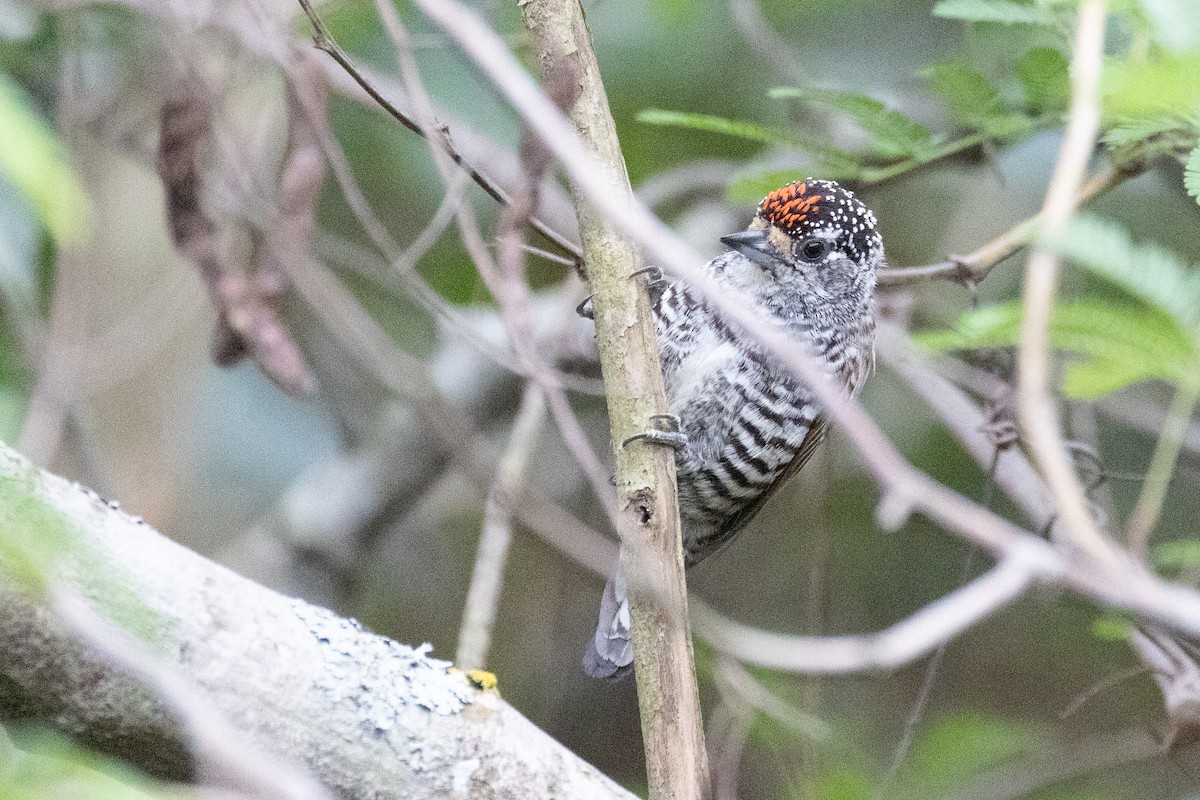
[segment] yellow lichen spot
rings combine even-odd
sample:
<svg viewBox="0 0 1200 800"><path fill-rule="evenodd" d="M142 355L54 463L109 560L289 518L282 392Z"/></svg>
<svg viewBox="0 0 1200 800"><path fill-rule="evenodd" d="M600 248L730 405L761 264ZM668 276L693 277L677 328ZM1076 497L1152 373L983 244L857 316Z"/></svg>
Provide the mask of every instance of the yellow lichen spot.
<svg viewBox="0 0 1200 800"><path fill-rule="evenodd" d="M498 693L498 681L497 677L494 673L484 670L476 669L466 673L467 680L476 688L483 691L490 691Z"/></svg>

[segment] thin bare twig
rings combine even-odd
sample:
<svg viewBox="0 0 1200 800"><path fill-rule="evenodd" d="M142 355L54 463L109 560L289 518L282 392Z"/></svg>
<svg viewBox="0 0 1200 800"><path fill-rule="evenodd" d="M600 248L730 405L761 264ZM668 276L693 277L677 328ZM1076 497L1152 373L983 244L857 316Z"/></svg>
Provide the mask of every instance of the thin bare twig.
<svg viewBox="0 0 1200 800"><path fill-rule="evenodd" d="M903 334L889 325L881 326L879 341L883 357L927 403L982 466L987 446L981 412L959 391L919 361L911 346L902 342ZM1187 708L1182 701L1192 692L1191 698L1200 709L1200 681L1192 682L1190 676L1197 674L1195 665L1175 641L1160 633L1161 644L1131 636L1130 644L1145 665L1101 682L1076 698L1061 715L1067 717L1096 694L1127 678L1155 668L1154 657L1170 650L1175 667L1159 680L1173 731L1187 733L1199 719L1188 721L1186 713L1171 713L1174 708ZM1036 526L1052 514L1051 499L1043 483L1019 447L1010 447L995 454L993 474L996 482Z"/></svg>
<svg viewBox="0 0 1200 800"><path fill-rule="evenodd" d="M469 416L447 402L429 378L424 363L398 346L337 279L316 263L310 261L290 268L295 288L334 337L387 388L412 408L447 449L456 467L485 494L494 481L493 467L500 459L499 451L479 434ZM616 554L613 543L577 519L544 494L527 488L521 491L522 499L517 513L518 519L548 543L591 572L604 575Z"/></svg>
<svg viewBox="0 0 1200 800"><path fill-rule="evenodd" d="M1140 397L1127 391L1103 398L1096 406L1097 411L1128 428L1153 436L1159 436L1166 423L1167 413L1160 404L1147 397ZM1200 423L1192 422L1187 425L1181 445L1182 450L1188 458L1188 463L1194 466L1200 463Z"/></svg>
<svg viewBox="0 0 1200 800"><path fill-rule="evenodd" d="M1055 500L1056 511L1066 542L1091 558L1112 567L1119 563L1114 546L1102 535L1089 512L1084 493L1065 449L1055 402L1051 397L1049 324L1054 305L1058 270L1057 256L1046 243L1036 245L1027 265L1023 298L1024 312L1018 355L1018 395L1020 419L1027 444ZM1043 242L1063 229L1071 215L1086 166L1092 150L1099 121L1099 86L1106 14L1104 0L1088 0L1080 6L1072 65L1072 99L1068 123L1059 157L1048 191L1042 214Z"/></svg>
<svg viewBox="0 0 1200 800"><path fill-rule="evenodd" d="M508 445L485 503L483 527L460 626L455 663L464 670L486 668L492 629L496 618L512 532L514 515L519 502L517 495L545 415L545 401L541 390L536 384L528 384L513 425Z"/></svg>
<svg viewBox="0 0 1200 800"><path fill-rule="evenodd" d="M730 10L734 20L751 50L765 58L772 70L784 81L811 80L811 70L804 67L800 62L792 45L776 31L764 14L758 0L730 0Z"/></svg>
<svg viewBox="0 0 1200 800"><path fill-rule="evenodd" d="M891 795L891 790L909 755L928 709L934 686L951 639L947 637L937 646L925 667L916 697L902 727L900 736L895 746L888 768L881 777L872 794L873 800L884 800ZM964 562L961 582L969 577L978 548L971 547Z"/></svg>
<svg viewBox="0 0 1200 800"><path fill-rule="evenodd" d="M1060 745L1039 748L1027 757L1017 759L964 781L956 782L950 791L934 796L929 800L1021 800L1042 789L1078 777L1109 770L1119 766L1147 760L1162 754L1162 747L1145 728L1132 728L1120 731L1099 733Z"/></svg>
<svg viewBox="0 0 1200 800"><path fill-rule="evenodd" d="M550 162L550 155L536 138L524 136L521 150L525 173L522 186L509 201L502 216L500 244L502 260L499 266L489 253L472 209L468 204L460 204L456 214L460 239L489 290L500 306L501 314L525 373L541 387L552 415L570 451L588 479L598 502L615 523L616 511L607 471L601 463L554 372L536 346L528 285L525 278L521 231L537 206L537 189ZM451 181L454 169L449 157L432 144L435 138L432 102L421 80L408 34L388 0L376 0L376 8L394 44L400 72L416 112L416 121L425 131L434 158L445 181ZM556 81L564 104L572 102L578 89L572 75Z"/></svg>
<svg viewBox="0 0 1200 800"><path fill-rule="evenodd" d="M715 198L723 197L726 188L739 170L739 165L731 161L717 160L699 160L688 162L656 174L639 184L634 194L649 207L654 208L677 198L687 197L702 193Z"/></svg>
<svg viewBox="0 0 1200 800"><path fill-rule="evenodd" d="M738 789L741 763L748 737L754 721L755 714L738 696L722 693L722 700L712 712L705 732L706 740L712 750L713 776L712 792L713 800L737 800L740 796Z"/></svg>
<svg viewBox="0 0 1200 800"><path fill-rule="evenodd" d="M986 278L994 267L1019 251L1037 237L1045 218L1045 209L1021 222L965 256L951 258L947 261L931 265L885 269L879 272L876 283L881 287L899 286L930 279L967 280L977 283ZM1092 176L1078 192L1073 203L1078 206L1108 191L1140 173L1140 169L1130 167L1123 170L1105 169Z"/></svg>
<svg viewBox="0 0 1200 800"><path fill-rule="evenodd" d="M515 375L527 377L524 364L500 342L493 341L478 330L479 325L472 315L446 301L415 271L403 271L403 262L394 269L377 251L322 229L317 235L317 254L322 259L366 277L385 291L401 293L426 310L446 340L461 340L489 360ZM591 396L603 396L603 386L600 379L554 370L554 380L570 391ZM558 329L564 333L573 325L552 321L566 316L556 313L557 308L541 308L534 321L543 323L538 330L538 350L544 353L554 336L546 336L547 330ZM453 219L457 209L449 204L455 199L449 190L441 205L430 222L405 253L410 253L424 233L438 225L442 231ZM552 303L546 303L570 312L570 323L577 320L573 310L579 299L572 287L562 287ZM552 362L560 361L562 354L555 350Z"/></svg>
<svg viewBox="0 0 1200 800"><path fill-rule="evenodd" d="M1200 741L1200 664L1170 633L1148 626L1131 631L1130 642L1135 652L1154 678L1162 693L1169 726L1164 742L1167 752L1175 752L1186 746Z"/></svg>
<svg viewBox="0 0 1200 800"><path fill-rule="evenodd" d="M511 202L507 193L484 173L466 160L454 145L447 130L442 128L436 136L430 136L424 125L404 114L375 88L374 84L366 79L338 44L309 0L298 0L315 30L314 42L316 47L331 56L375 102L409 130L435 143L453 162L461 168L491 197L503 206ZM582 253L579 247L535 216L530 216L529 221L530 226L572 259L578 268L582 263Z"/></svg>
<svg viewBox="0 0 1200 800"><path fill-rule="evenodd" d="M1043 541L949 489L913 467L900 454L858 403L847 399L826 382L820 368L788 338L770 329L744 301L721 291L697 269L704 260L642 206L615 192L594 168L594 163L570 126L543 95L500 40L476 14L454 0L422 3L422 9L460 45L554 152L576 186L609 222L635 239L667 271L684 278L711 303L811 387L832 420L854 444L869 469L888 495L888 502L901 519L908 511L919 510L948 530L1001 556L1021 552L1042 563L1053 580L1097 601L1127 609L1193 633L1200 633L1200 594L1162 581L1130 562L1104 565L1079 559L1073 554L1058 552Z"/></svg>
<svg viewBox="0 0 1200 800"><path fill-rule="evenodd" d="M516 503L513 497L532 451L545 411L549 393L556 420L578 461L590 471L594 485L597 460L589 445L581 449L582 429L569 406L563 388L552 379L549 366L535 349L531 303L524 271L524 230L538 203L538 188L550 161L549 153L526 134L521 147L524 182L513 201L505 206L501 219L499 239L499 277L489 274L505 325L516 349L536 378L526 387L507 450L485 504L484 525L461 625L457 661L463 669L484 668L499 600ZM392 7L382 0L376 4L399 52L401 71L419 111L426 96L409 48L411 44ZM603 503L611 494L606 486L598 489L598 499ZM493 266L482 258L475 263L486 274Z"/></svg>
<svg viewBox="0 0 1200 800"><path fill-rule="evenodd" d="M730 658L722 658L717 661L714 674L718 689L727 696L735 695L740 702L782 724L811 740L828 741L833 734L831 727L822 720L810 713L794 706L768 689L738 661Z"/></svg>
<svg viewBox="0 0 1200 800"><path fill-rule="evenodd" d="M988 418L976 404L923 360L919 351L901 330L892 324L884 323L877 328L877 346L882 362L899 376L931 409L981 468L990 470L994 482L1016 504L1032 527L1040 529L1053 519L1053 507L1044 483L1019 447L1008 447L997 453L994 440L987 434ZM989 394L998 387L989 384ZM1000 381L992 376L994 384Z"/></svg>
<svg viewBox="0 0 1200 800"><path fill-rule="evenodd" d="M693 599L692 614L696 631L717 650L743 662L776 669L817 674L835 674L896 668L927 654L944 642L1016 599L1036 581L1046 579L1045 565L1029 553L1026 558L1008 557L982 576L937 600L900 622L876 634L819 637L779 634L745 626L723 617L704 604Z"/></svg>
<svg viewBox="0 0 1200 800"><path fill-rule="evenodd" d="M461 313L449 306L413 267L419 253L417 240L407 249L401 248L374 210L354 175L345 152L327 126L319 108L307 103L305 95L298 95L299 104L305 111L341 191L351 211L373 244L393 266L389 273L393 280L440 323L443 329L468 339L482 352L506 368L524 375L526 370L519 360L493 346L487 346L471 335L470 326L462 324ZM447 178L447 200L441 206L452 212L450 219L455 218L464 206L460 203L448 204L457 195L452 189L457 186L457 179ZM579 381L553 371L554 377L573 388L592 390L594 381ZM478 242L474 253L487 252L477 236L470 240ZM432 221L440 223L444 215L437 213ZM319 242L329 243L324 237Z"/></svg>
<svg viewBox="0 0 1200 800"><path fill-rule="evenodd" d="M1153 454L1143 489L1127 523L1126 534L1126 547L1132 553L1140 557L1145 557L1149 537L1157 524L1170 481L1186 436L1192 415L1200 398L1200 385L1193 386L1181 385L1176 390L1163 428Z"/></svg>
<svg viewBox="0 0 1200 800"><path fill-rule="evenodd" d="M1147 673L1148 669L1144 664L1124 670L1100 680L1075 696L1058 715L1060 720L1066 719L1072 716L1094 698L1100 694L1130 679Z"/></svg>

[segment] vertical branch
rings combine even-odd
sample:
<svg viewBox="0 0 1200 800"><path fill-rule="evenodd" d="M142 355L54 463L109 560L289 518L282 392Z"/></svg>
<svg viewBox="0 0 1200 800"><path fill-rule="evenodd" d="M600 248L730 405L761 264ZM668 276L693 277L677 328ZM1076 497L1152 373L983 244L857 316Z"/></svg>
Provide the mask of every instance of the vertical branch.
<svg viewBox="0 0 1200 800"><path fill-rule="evenodd" d="M1117 551L1105 540L1088 511L1084 493L1065 449L1058 415L1050 390L1050 354L1049 329L1058 278L1057 258L1046 242L1063 229L1073 209L1091 151L1099 121L1099 81L1102 62L1106 12L1104 0L1088 0L1080 6L1071 70L1072 98L1068 125L1041 215L1043 224L1041 242L1035 248L1027 264L1023 301L1026 315L1021 331L1018 362L1020 418L1031 452L1054 497L1057 514L1069 544L1091 557L1111 565L1117 557Z"/></svg>
<svg viewBox="0 0 1200 800"><path fill-rule="evenodd" d="M1184 385L1178 388L1152 457L1146 480L1141 494L1127 524L1126 537L1126 548L1135 555L1144 557L1150 535L1157 524L1168 487L1178 459L1192 414L1200 398L1200 387Z"/></svg>
<svg viewBox="0 0 1200 800"><path fill-rule="evenodd" d="M486 668L492 632L497 613L523 476L545 416L545 398L539 387L532 382L527 385L508 443L486 501L483 526L460 628L455 662L463 671Z"/></svg>
<svg viewBox="0 0 1200 800"><path fill-rule="evenodd" d="M668 450L640 443L622 446L628 438L649 427L651 415L665 410L666 404L649 299L642 283L633 278L641 259L631 242L619 233L574 183L573 190L591 289L602 369L607 392L620 505L621 566L631 590L636 673L651 799L707 797L709 781L688 621L673 456ZM591 145L599 172L622 198L632 194L607 99L578 0L533 0L522 5L525 22L534 35L542 79L551 84L555 75L565 71L578 76L581 92L569 115L578 133Z"/></svg>

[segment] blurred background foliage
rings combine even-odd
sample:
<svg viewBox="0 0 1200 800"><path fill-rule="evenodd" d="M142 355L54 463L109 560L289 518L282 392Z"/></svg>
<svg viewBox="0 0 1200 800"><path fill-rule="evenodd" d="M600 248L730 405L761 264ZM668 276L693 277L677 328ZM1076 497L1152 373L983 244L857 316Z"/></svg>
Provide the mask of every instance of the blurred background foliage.
<svg viewBox="0 0 1200 800"><path fill-rule="evenodd" d="M357 617L377 631L451 656L481 523L480 493L452 471L406 407L298 301L285 316L322 388L305 401L285 397L248 363L222 371L208 357L214 313L194 268L171 247L154 159L164 73L191 58L222 91L222 152L254 156L223 169L222 212L248 217L277 164L287 125L280 72L253 50L255 23L308 35L308 25L288 1L167 3L0 0L0 436L46 467L80 480L194 549L264 582ZM704 252L716 252L720 235L741 228L764 191L807 174L847 179L879 216L892 266L928 264L971 251L1038 211L1060 139L1074 4L1062 0L812 0L589 0L586 11L634 185L653 195L661 213ZM1079 695L1137 664L1123 640L1124 623L1070 597L1038 591L956 640L936 659L883 675L829 678L753 673L790 711L768 715L731 702L720 664L698 643L713 758L748 798L1178 798L1200 796L1200 764L1189 750L1166 755L1156 742L1162 702L1147 674L1117 684L1064 717ZM1070 260L1055 343L1078 356L1065 374L1070 435L1095 445L1110 472L1114 531L1139 500L1148 470L1166 494L1152 552L1163 571L1193 584L1199 575L1200 437L1189 423L1200 388L1200 149L1200 7L1192 0L1122 0L1111 4L1104 86L1104 160L1135 175L1098 199L1058 246ZM692 589L733 618L769 629L817 634L879 630L934 599L984 567L984 559L919 519L886 536L873 523L877 491L838 435L729 549L690 575ZM585 758L634 789L644 780L633 685L589 682L578 664L601 583L523 530L515 541L490 662L506 699ZM341 192L328 180L319 209L318 252L399 346L428 361L434 380L492 436L502 442L520 393L518 381L443 331L421 305L395 288ZM369 201L398 243L410 243L435 212L444 192L424 143L372 107L335 95L330 120ZM1003 262L975 289L940 281L887 291L886 304L934 349L1001 348L1014 342L1021 259ZM29 733L0 741L0 798L176 796L59 740ZM994 502L988 479L898 377L881 367L863 401L912 462L976 500ZM514 151L520 130L512 114L441 34L402 2L426 85L448 118ZM489 296L453 232L443 235L418 265L419 273L484 336L495 336ZM394 73L393 49L369 1L337 0L320 7L343 47L382 75ZM543 431L529 479L600 528L602 519L556 433ZM36 521L0 533L0 547L18 553L32 583L58 538L31 545ZM531 65L516 4L485 1L476 5ZM562 265L531 257L529 275L536 288L581 296L580 284ZM582 393L573 399L598 451L607 452L602 401ZM477 191L470 195L489 231L498 211ZM1176 420L1177 436L1156 438L1166 418ZM409 487L380 499L381 484ZM569 226L570 208L547 210Z"/></svg>

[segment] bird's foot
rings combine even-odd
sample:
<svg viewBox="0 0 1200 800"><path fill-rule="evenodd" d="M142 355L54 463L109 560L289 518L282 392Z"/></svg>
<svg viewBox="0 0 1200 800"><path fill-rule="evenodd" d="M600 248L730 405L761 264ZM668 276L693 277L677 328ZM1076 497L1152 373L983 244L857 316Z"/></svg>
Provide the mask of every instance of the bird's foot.
<svg viewBox="0 0 1200 800"><path fill-rule="evenodd" d="M661 268L656 266L650 266L637 270L630 274L631 279L646 274L648 283L652 284L657 283L663 280L664 274Z"/></svg>
<svg viewBox="0 0 1200 800"><path fill-rule="evenodd" d="M578 315L586 319L594 319L594 310L592 304L593 295L588 295L576 306L575 310Z"/></svg>
<svg viewBox="0 0 1200 800"><path fill-rule="evenodd" d="M642 441L653 444L658 444L670 447L675 450L682 450L686 448L689 441L687 434L680 431L681 420L678 415L667 413L649 415L651 424L656 426L628 438L622 443L623 447L634 441Z"/></svg>
<svg viewBox="0 0 1200 800"><path fill-rule="evenodd" d="M652 266L635 271L629 275L631 279L643 275L647 276L648 285L652 298L666 287L663 281L663 272L660 267ZM593 295L589 295L577 305L575 311L581 317L594 320Z"/></svg>
<svg viewBox="0 0 1200 800"><path fill-rule="evenodd" d="M647 276L647 291L652 303L656 305L667 287L662 269L656 266L650 266L633 272L630 277L635 278L641 275Z"/></svg>

